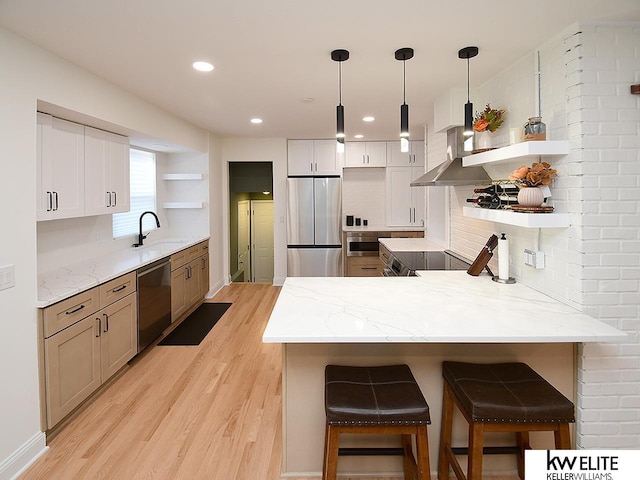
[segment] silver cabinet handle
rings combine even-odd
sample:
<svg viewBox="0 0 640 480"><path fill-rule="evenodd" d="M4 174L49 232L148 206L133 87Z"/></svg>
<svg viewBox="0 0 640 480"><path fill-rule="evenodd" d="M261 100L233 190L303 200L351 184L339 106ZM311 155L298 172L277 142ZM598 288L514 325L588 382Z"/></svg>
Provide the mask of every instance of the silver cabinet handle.
<svg viewBox="0 0 640 480"><path fill-rule="evenodd" d="M114 289L112 289L112 293L116 293L121 291L125 289L126 287L127 286L123 284L121 286Z"/></svg>
<svg viewBox="0 0 640 480"><path fill-rule="evenodd" d="M115 191L110 193L114 194L113 195L113 205L114 207L117 206L117 196Z"/></svg>
<svg viewBox="0 0 640 480"><path fill-rule="evenodd" d="M104 313L103 312L103 316L105 319L105 324L104 333L107 333L109 329L109 318L108 314Z"/></svg>
<svg viewBox="0 0 640 480"><path fill-rule="evenodd" d="M105 196L106 207L110 207L111 205L111 193L106 191Z"/></svg>
<svg viewBox="0 0 640 480"><path fill-rule="evenodd" d="M101 319L98 317L96 317L96 319L98 322L98 335L97 333L96 338L101 337L101 333L102 328Z"/></svg>
<svg viewBox="0 0 640 480"><path fill-rule="evenodd" d="M46 211L52 211L53 209L53 199L51 190L46 192L47 196L47 206Z"/></svg>
<svg viewBox="0 0 640 480"><path fill-rule="evenodd" d="M53 197L55 200L55 206L53 207L53 211L57 211L59 206L58 201L58 192L54 191L53 192ZM53 206L53 201L52 204Z"/></svg>

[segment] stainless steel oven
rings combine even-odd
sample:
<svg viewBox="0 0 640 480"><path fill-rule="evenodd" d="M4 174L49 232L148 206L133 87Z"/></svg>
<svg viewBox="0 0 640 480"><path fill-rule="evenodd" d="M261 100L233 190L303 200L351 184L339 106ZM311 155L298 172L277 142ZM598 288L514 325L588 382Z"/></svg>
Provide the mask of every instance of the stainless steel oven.
<svg viewBox="0 0 640 480"><path fill-rule="evenodd" d="M346 256L379 256L379 243L378 238L380 237L379 232L347 232L346 243Z"/></svg>

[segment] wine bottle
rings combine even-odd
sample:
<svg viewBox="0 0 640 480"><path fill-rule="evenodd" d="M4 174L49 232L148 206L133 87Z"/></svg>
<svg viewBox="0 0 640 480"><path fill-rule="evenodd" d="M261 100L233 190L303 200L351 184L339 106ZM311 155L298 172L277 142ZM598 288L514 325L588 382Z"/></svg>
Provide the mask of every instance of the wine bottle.
<svg viewBox="0 0 640 480"><path fill-rule="evenodd" d="M502 185L498 184L494 184L484 188L475 188L474 193L499 194L510 194L517 195L519 190L516 185L508 184Z"/></svg>
<svg viewBox="0 0 640 480"><path fill-rule="evenodd" d="M487 208L496 209L504 207L508 205L513 205L518 204L517 199L512 198L506 195L502 195L500 196L496 195L488 196L485 195L474 198L466 199L466 202L475 204L483 208Z"/></svg>

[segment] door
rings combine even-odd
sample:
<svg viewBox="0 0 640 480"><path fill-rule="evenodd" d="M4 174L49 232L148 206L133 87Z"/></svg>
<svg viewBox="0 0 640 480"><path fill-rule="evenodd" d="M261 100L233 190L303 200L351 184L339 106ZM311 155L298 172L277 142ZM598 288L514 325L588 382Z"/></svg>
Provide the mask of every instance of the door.
<svg viewBox="0 0 640 480"><path fill-rule="evenodd" d="M257 282L261 282L272 283L274 272L274 244L273 235L274 231L273 212L273 201L269 200L255 200L251 202L251 249L252 257L251 262L253 273L252 281Z"/></svg>
<svg viewBox="0 0 640 480"><path fill-rule="evenodd" d="M243 281L251 281L250 245L250 205L249 200L243 200L238 202L237 207L238 226L237 239L237 248L238 254L237 263L237 270L243 272Z"/></svg>
<svg viewBox="0 0 640 480"><path fill-rule="evenodd" d="M341 179L336 177L326 177L324 178L314 178L315 226L314 224L315 236L315 245L341 245Z"/></svg>
<svg viewBox="0 0 640 480"><path fill-rule="evenodd" d="M314 245L314 179L309 177L302 178L287 178L288 191L287 228L287 245Z"/></svg>
<svg viewBox="0 0 640 480"><path fill-rule="evenodd" d="M122 368L138 352L136 317L137 319L136 294L130 294L97 313L102 319L101 352L101 363L102 381L104 382Z"/></svg>

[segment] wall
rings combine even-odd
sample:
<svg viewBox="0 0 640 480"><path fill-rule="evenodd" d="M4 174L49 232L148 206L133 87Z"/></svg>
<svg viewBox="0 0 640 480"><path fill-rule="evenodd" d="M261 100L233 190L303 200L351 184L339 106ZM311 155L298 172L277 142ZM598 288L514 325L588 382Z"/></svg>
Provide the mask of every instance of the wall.
<svg viewBox="0 0 640 480"><path fill-rule="evenodd" d="M3 313L0 325L0 382L3 386L3 393L0 397L0 479L11 478L45 448L45 440L40 428L38 380L36 302L37 294L35 184L36 107L41 100L119 126L128 131L135 131L201 152L206 152L214 140L204 131L168 114L160 109L0 28L0 60L3 72L0 78L0 136L2 147L0 185L0 218L3 234L0 238L0 263L15 265L15 288L0 291L0 309ZM214 161L218 158L210 152L210 159Z"/></svg>
<svg viewBox="0 0 640 480"><path fill-rule="evenodd" d="M343 168L343 174L342 201L343 225L345 221L344 215L352 215L363 219L367 219L369 227L382 226L386 226L385 195L385 168Z"/></svg>
<svg viewBox="0 0 640 480"><path fill-rule="evenodd" d="M552 186L552 203L558 211L571 213L571 227L560 229L527 229L464 218L462 208L473 187L450 188L451 248L473 259L491 233L505 232L510 240L511 274L519 281L630 333L629 340L622 344L592 344L579 346L577 404L578 425L576 443L580 448L638 448L640 444L640 376L637 372L640 365L639 326L638 314L640 275L639 209L640 191L640 128L639 99L629 94L629 85L640 81L640 26L627 24L583 25L572 26L540 47L542 117L547 126L548 140L569 139L571 153L549 160L559 173ZM508 112L502 132L495 140L498 145L506 144L509 127L519 127L536 112L535 51L478 88L479 98L472 99L477 111L490 101L492 106L506 108ZM546 253L546 267L540 271L524 265L522 250L536 246ZM504 178L523 162L516 161L486 168L492 178ZM495 258L490 265L497 270Z"/></svg>
<svg viewBox="0 0 640 480"><path fill-rule="evenodd" d="M229 261L229 243L230 239L229 224L229 162L272 162L273 170L274 232L274 285L282 285L286 276L287 269L286 246L286 201L287 153L287 140L283 138L261 139L243 139L227 138L222 141L221 170L221 179L222 183L219 198L223 204L222 213L222 234L223 238L222 261L224 268L223 276L226 283L230 283Z"/></svg>

